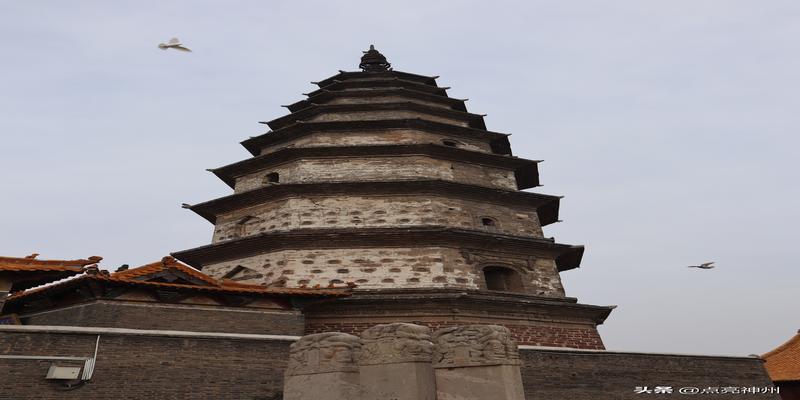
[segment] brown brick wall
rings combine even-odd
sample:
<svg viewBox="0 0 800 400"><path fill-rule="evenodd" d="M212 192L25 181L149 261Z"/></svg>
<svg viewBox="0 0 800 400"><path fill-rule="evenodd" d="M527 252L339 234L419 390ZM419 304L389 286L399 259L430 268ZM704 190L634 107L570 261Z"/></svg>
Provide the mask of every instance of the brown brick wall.
<svg viewBox="0 0 800 400"><path fill-rule="evenodd" d="M694 398L708 400L741 398L752 399L779 399L777 394L699 394L694 396L677 394L680 387L695 387L699 388L733 386L741 387L772 386L760 359L752 358L735 358L600 352L580 352L537 350L521 350L523 380L527 399L570 400L618 400L651 398ZM635 394L634 389L638 386L673 386L674 394Z"/></svg>
<svg viewBox="0 0 800 400"><path fill-rule="evenodd" d="M56 383L44 379L50 365L67 366L71 365L82 366L82 362L65 362L0 359L0 399L57 399L61 400L128 399L170 400L175 399L206 399L269 400L282 386L282 378L288 355L289 342L283 341L178 338L141 336L101 335L95 372L92 380L81 387L70 391L58 390ZM91 357L94 351L96 335L0 332L0 354Z"/></svg>
<svg viewBox="0 0 800 400"><path fill-rule="evenodd" d="M301 335L304 328L304 317L295 311L231 309L219 307L205 307L141 303L114 301L99 301L86 303L29 315L21 314L22 323L26 325L46 325L125 328L242 333L292 335Z"/></svg>
<svg viewBox="0 0 800 400"><path fill-rule="evenodd" d="M563 327L536 325L522 325L498 323L508 328L519 345L531 345L553 347L567 347L583 349L595 349L600 350L604 349L603 343L596 329L592 327ZM379 323L385 323L390 321L377 322L373 321L365 322L333 322L329 321L321 322L309 320L306 325L306 334L334 331L343 332L357 335L364 330ZM465 325L470 323L463 321L416 321L402 321L427 326L433 331L451 326ZM473 323L491 323L485 322L471 322Z"/></svg>

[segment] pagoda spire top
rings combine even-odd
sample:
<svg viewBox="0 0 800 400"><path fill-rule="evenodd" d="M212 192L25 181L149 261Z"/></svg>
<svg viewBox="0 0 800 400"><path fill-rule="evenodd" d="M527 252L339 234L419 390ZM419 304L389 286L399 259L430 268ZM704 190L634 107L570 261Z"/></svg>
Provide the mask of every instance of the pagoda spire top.
<svg viewBox="0 0 800 400"><path fill-rule="evenodd" d="M374 48L374 45L370 45L370 49L363 52L364 54L361 59L359 66L363 71L368 72L385 71L390 70L391 64L387 61L386 57Z"/></svg>

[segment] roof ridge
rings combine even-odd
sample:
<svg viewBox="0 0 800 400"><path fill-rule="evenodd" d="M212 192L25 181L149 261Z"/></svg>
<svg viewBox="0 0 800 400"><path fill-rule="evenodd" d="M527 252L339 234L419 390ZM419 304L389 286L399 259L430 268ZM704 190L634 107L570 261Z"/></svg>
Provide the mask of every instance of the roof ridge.
<svg viewBox="0 0 800 400"><path fill-rule="evenodd" d="M133 280L138 277L167 270L173 268L183 272L191 276L214 286L220 286L221 284L218 280L208 275L201 272L190 266L180 262L172 256L165 256L159 261L147 264L137 267L112 273L109 277L122 280Z"/></svg>
<svg viewBox="0 0 800 400"><path fill-rule="evenodd" d="M96 256L91 256L86 259L64 260L49 260L37 259L38 253L34 253L25 257L20 257L0 256L0 263L5 263L29 265L46 266L80 267L92 264L95 264L102 260L102 257Z"/></svg>

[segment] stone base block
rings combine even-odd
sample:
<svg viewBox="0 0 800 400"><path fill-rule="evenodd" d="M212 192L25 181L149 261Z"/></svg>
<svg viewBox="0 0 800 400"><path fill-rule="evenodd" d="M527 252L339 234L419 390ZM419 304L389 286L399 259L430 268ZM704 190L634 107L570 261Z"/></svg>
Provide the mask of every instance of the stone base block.
<svg viewBox="0 0 800 400"><path fill-rule="evenodd" d="M493 366L479 366L448 368L435 368L437 400L525 400L519 365L495 365Z"/></svg>
<svg viewBox="0 0 800 400"><path fill-rule="evenodd" d="M328 373L285 376L283 400L301 400L322 399L361 400L361 392L358 372L326 372Z"/></svg>
<svg viewBox="0 0 800 400"><path fill-rule="evenodd" d="M418 362L411 362L407 363L382 364L374 365L364 365L360 367L361 381L363 392L363 400L436 400L435 377L430 363Z"/></svg>

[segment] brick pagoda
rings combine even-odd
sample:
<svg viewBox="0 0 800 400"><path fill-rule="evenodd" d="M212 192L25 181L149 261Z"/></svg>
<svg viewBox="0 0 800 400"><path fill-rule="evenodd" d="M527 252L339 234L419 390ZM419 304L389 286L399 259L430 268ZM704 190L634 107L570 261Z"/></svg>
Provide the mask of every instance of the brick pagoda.
<svg viewBox="0 0 800 400"><path fill-rule="evenodd" d="M317 83L319 89L308 94L306 99L287 106L289 114L266 123L271 131L241 142L253 157L211 171L234 190L234 194L188 207L215 225L212 243L172 255L216 278L275 287L329 287L349 285L355 288L351 297L303 304L307 332L338 331L355 333L381 322L411 322L436 327L474 323L507 326L520 344L597 349L604 347L595 327L603 322L613 307L585 305L565 295L559 273L579 267L584 247L557 243L543 236L542 227L558 221L559 197L522 191L539 185L537 162L512 156L507 134L487 130L482 115L468 112L464 100L448 97L446 87L439 87L434 77L394 71L384 56L372 47L362 57L359 72L341 72Z"/></svg>

